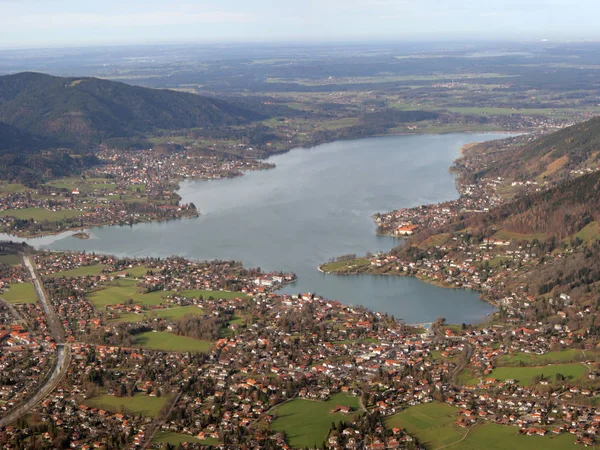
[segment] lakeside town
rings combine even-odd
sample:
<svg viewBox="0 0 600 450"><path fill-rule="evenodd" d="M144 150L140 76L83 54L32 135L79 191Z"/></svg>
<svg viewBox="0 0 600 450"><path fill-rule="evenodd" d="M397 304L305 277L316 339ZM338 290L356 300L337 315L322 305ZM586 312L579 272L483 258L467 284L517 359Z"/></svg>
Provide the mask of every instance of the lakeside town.
<svg viewBox="0 0 600 450"><path fill-rule="evenodd" d="M167 149L158 144L156 148L134 151L123 151L104 147L97 154L100 164L83 172L80 176L51 180L34 188L12 183L0 185L0 232L22 237L28 237L59 233L69 230L108 225L130 226L138 223L170 220L197 216L200 212L194 204L182 203L177 191L180 180L208 180L241 176L246 171L273 168L273 164L255 159L237 158L226 158L204 154L197 154L188 149L176 147Z"/></svg>
<svg viewBox="0 0 600 450"><path fill-rule="evenodd" d="M403 415L420 407L433 407L453 415L452 429L514 429L517 434L541 445L556 436L573 444L592 445L596 438L600 417L594 399L600 394L597 337L528 319L525 307L515 301L514 309L524 313L478 326L447 326L441 318L428 330L410 326L384 314L346 305L308 293L296 295L278 294L276 288L295 279L293 274L258 272L231 261L195 262L181 258L139 259L77 253L37 253L30 256L28 248L7 246L2 266L0 384L0 443L9 449L17 441L20 448L173 448L175 441L187 448L282 448L313 447L336 449L424 448L424 444L400 425ZM59 346L69 349L68 363L49 392L19 418L17 426L2 422L2 418L42 390L56 361ZM326 427L299 439L286 415L293 411L302 421L302 409L311 404L325 405L318 418ZM23 262L30 257L53 312L45 311ZM570 314L569 300L560 298L560 309ZM53 314L60 332L53 330Z"/></svg>

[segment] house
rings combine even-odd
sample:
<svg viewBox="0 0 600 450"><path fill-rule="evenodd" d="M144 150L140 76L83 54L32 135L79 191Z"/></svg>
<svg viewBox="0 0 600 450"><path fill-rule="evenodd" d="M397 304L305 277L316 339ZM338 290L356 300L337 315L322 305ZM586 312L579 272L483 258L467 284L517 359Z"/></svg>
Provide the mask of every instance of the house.
<svg viewBox="0 0 600 450"><path fill-rule="evenodd" d="M415 232L418 227L417 225L407 224L406 224L397 228L394 233L397 235L403 236L407 236L411 235Z"/></svg>

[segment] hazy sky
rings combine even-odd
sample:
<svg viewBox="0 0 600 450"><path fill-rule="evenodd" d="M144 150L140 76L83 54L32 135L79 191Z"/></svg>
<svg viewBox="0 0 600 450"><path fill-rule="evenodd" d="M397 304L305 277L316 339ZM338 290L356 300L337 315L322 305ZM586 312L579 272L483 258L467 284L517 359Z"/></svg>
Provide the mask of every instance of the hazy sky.
<svg viewBox="0 0 600 450"><path fill-rule="evenodd" d="M596 0L223 0L219 1L207 0L0 0L0 47L16 47L38 45L72 45L96 43L131 43L173 41L240 41L374 39L410 38L417 39L454 38L551 39L600 39L600 28L596 23L600 14L600 1Z"/></svg>

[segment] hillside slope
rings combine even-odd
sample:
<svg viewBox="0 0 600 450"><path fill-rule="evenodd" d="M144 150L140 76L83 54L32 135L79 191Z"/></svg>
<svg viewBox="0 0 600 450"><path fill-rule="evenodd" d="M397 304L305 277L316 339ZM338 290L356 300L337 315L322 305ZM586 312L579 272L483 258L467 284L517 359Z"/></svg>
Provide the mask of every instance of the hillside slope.
<svg viewBox="0 0 600 450"><path fill-rule="evenodd" d="M569 176L585 173L588 169L596 167L600 164L600 117L598 117L549 134L521 145L512 145L500 146L495 143L484 143L471 147L464 152L467 156L481 158L484 168L477 168L469 173L472 178L491 177L501 177L511 180L521 181L534 180L540 183L549 184L555 184ZM457 167L464 161L464 157L457 161ZM527 141L527 137L523 137L522 141Z"/></svg>
<svg viewBox="0 0 600 450"><path fill-rule="evenodd" d="M61 78L38 73L20 73L0 77L0 121L10 125L25 135L29 134L38 136L51 143L66 147L91 145L107 138L134 136L161 129L168 130L199 127L206 128L227 125L235 125L261 119L262 115L227 102L175 91L150 89L94 78ZM1 141L1 149L8 149L7 142Z"/></svg>

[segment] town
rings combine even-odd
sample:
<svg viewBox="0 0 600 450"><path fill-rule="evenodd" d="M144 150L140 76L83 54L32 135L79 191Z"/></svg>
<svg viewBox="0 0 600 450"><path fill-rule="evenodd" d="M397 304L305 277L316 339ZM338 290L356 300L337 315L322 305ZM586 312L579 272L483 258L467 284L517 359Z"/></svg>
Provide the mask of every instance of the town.
<svg viewBox="0 0 600 450"><path fill-rule="evenodd" d="M181 198L176 192L179 187L178 182L182 180L203 180L233 177L242 175L244 171L273 168L273 164L253 159L237 158L226 158L194 153L188 149L176 147L168 152L159 144L156 148L134 151L120 151L103 147L97 154L100 163L85 171L79 176L54 179L33 189L17 183L0 184L0 231L14 235L28 237L106 225L133 225L137 223L169 220L196 216L200 213L194 204L181 204Z"/></svg>
<svg viewBox="0 0 600 450"><path fill-rule="evenodd" d="M294 274L258 272L231 261L196 262L178 258L119 258L97 254L32 252L26 246L6 244L3 248L1 310L0 442L8 449L17 441L21 448L172 448L180 443L187 448L217 447L278 448L314 447L336 449L423 448L423 443L404 425L403 416L424 407L452 416L451 429L514 430L523 439L539 440L538 446L559 438L561 443L593 445L600 420L593 399L600 394L597 338L571 332L568 326L539 325L536 321L512 314L484 326L446 325L442 318L429 327L410 326L387 315L345 305L309 293L294 295L278 294L275 288L295 280ZM41 280L50 311L46 311L31 276ZM556 298L556 308L571 316L570 300ZM311 423L311 432L293 432L303 420ZM59 348L68 353L65 367L59 366ZM6 419L18 411L17 423ZM34 263L30 273L27 261Z"/></svg>

